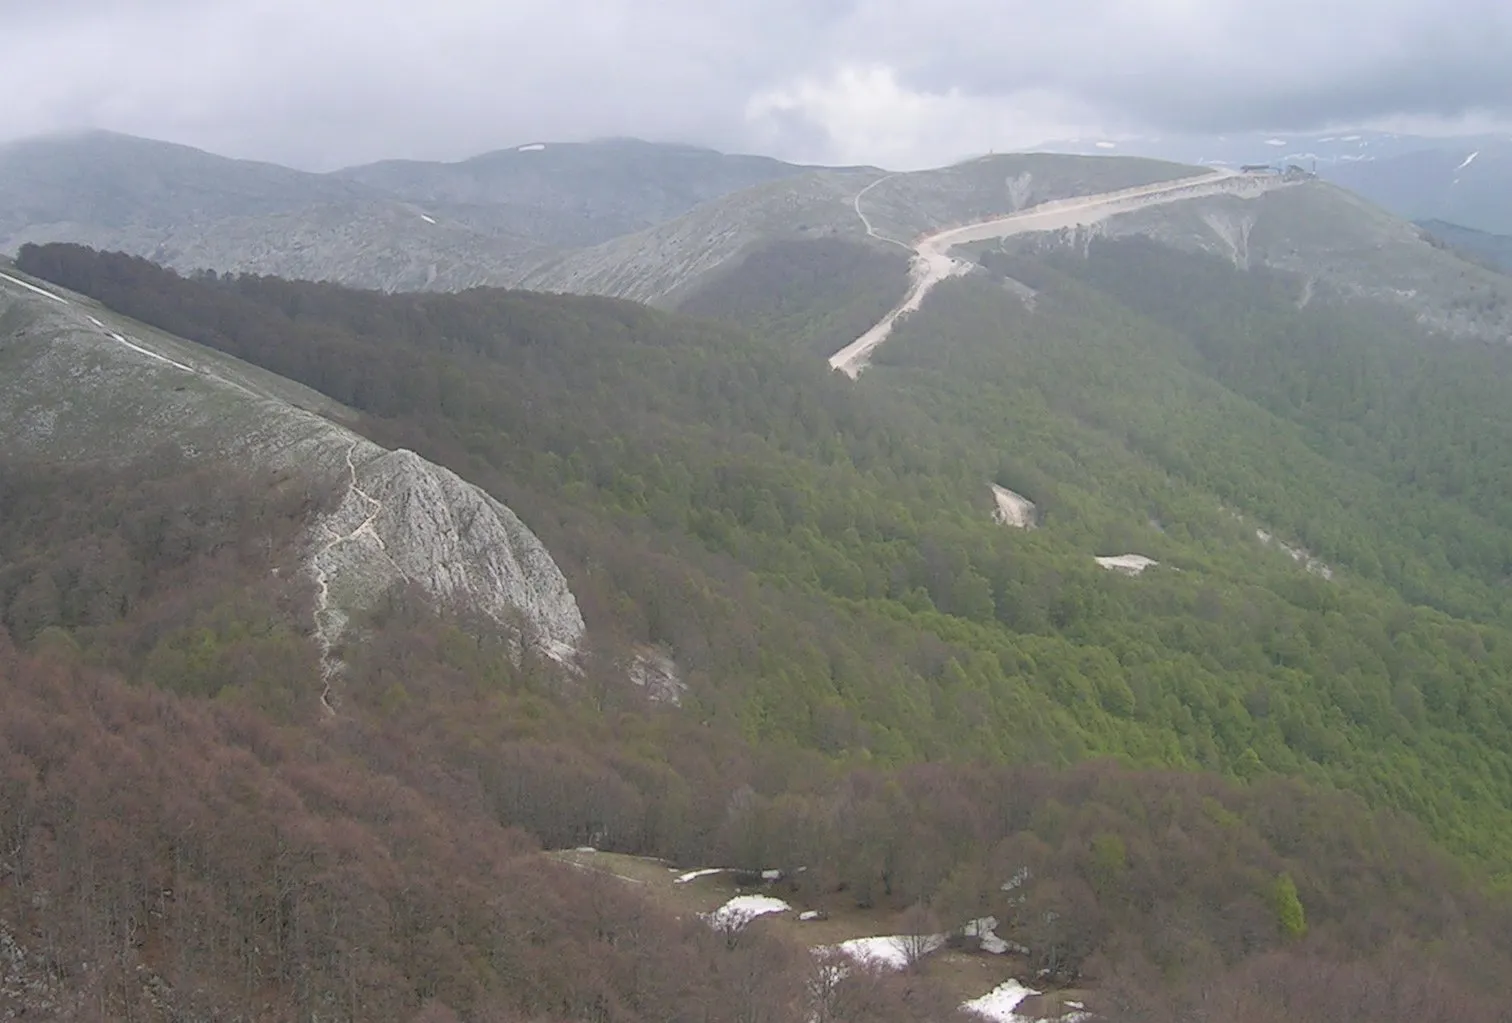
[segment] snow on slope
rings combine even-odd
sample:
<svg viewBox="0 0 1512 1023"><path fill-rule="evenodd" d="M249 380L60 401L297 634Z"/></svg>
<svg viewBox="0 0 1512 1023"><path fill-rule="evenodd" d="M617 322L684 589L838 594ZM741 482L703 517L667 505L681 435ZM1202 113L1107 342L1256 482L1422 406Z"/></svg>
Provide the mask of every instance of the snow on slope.
<svg viewBox="0 0 1512 1023"><path fill-rule="evenodd" d="M832 947L858 963L886 969L901 970L908 966L910 945L917 941L919 950L926 954L934 952L943 947L946 941L946 935L938 934L918 937L901 935L858 938L844 941Z"/></svg>
<svg viewBox="0 0 1512 1023"><path fill-rule="evenodd" d="M1028 1019L1013 1012L1020 1003L1039 993L1026 987L1016 980L1009 980L981 997L967 1001L960 1006L962 1010L975 1014L995 1023L1029 1023Z"/></svg>
<svg viewBox="0 0 1512 1023"><path fill-rule="evenodd" d="M702 916L711 926L719 930L737 930L744 927L759 916L790 911L791 907L784 901L772 897L760 895L741 895L731 899L718 909Z"/></svg>

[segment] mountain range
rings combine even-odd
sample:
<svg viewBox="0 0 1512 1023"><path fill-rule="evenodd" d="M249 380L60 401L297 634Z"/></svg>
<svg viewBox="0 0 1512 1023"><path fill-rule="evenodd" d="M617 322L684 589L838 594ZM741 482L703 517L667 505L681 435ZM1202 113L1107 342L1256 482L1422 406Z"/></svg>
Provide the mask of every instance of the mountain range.
<svg viewBox="0 0 1512 1023"><path fill-rule="evenodd" d="M1406 219L1447 221L1476 230L1512 235L1512 211L1504 187L1512 162L1512 137L1502 134L1423 136L1360 129L1323 132L1121 139L1117 141L1077 139L1046 142L1041 148L1049 151L1101 155L1125 154L1175 160L1202 165L1236 167L1249 164L1297 165L1317 173Z"/></svg>
<svg viewBox="0 0 1512 1023"><path fill-rule="evenodd" d="M0 384L0 1010L48 1017L717 1020L999 1019L1500 1021L1511 999L1512 679L1512 287L1486 234L1371 203L1330 175L1412 153L1349 161L1375 137L1331 140L1332 168L1214 151L1252 169L1094 152L994 154L927 172L805 167L650 143L530 144L457 164L385 163L317 175L96 133L0 147Z"/></svg>

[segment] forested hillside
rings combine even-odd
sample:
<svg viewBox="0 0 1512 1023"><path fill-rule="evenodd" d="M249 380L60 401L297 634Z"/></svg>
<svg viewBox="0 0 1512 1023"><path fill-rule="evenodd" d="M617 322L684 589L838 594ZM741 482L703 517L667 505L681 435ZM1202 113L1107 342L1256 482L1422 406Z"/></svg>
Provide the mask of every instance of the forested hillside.
<svg viewBox="0 0 1512 1023"><path fill-rule="evenodd" d="M791 873L785 896L904 907L927 901L936 920L996 914L1043 978L1095 986L1095 1006L1119 1020L1261 1021L1282 1004L1294 1020L1332 1020L1369 1005L1373 1021L1492 1021L1506 997L1505 942L1512 916L1406 822L1371 815L1356 801L1273 780L1242 788L1198 777L1089 766L1075 771L932 765L880 770L754 744L601 679L573 682L508 662L504 637L462 632L415 602L395 602L349 670L340 719L325 724L315 705L313 649L297 642L298 586L267 571L290 566L281 541L307 512L306 498L261 479L214 479L165 455L115 473L69 473L7 460L0 545L22 591L0 632L0 1011L76 1019L249 1018L389 1019L786 1020L811 1016L810 966L795 948L755 928L732 942L695 919L679 919L619 880L576 872L535 852L590 841L679 861L779 865ZM952 1006L930 977L855 971L826 989L825 1019L861 1022L946 1017ZM81 537L92 556L69 561L60 538ZM62 608L37 608L39 586L66 594ZM1403 972L1389 992L1376 983L1382 971Z"/></svg>
<svg viewBox="0 0 1512 1023"><path fill-rule="evenodd" d="M920 901L945 920L994 913L1053 981L1092 983L1113 1018L1246 1020L1289 1019L1494 1019L1506 1003L1508 908L1489 886L1512 870L1512 627L1504 587L1512 540L1501 495L1503 352L1442 343L1362 306L1295 304L1295 282L1130 240L1042 258L990 255L985 271L942 286L855 384L824 371L823 346L886 300L880 285L900 269L829 242L777 246L688 300L691 308L744 326L663 313L625 302L479 290L455 296L382 295L260 278L183 278L140 260L58 245L24 250L21 267L138 318L298 380L363 413L358 429L446 464L516 508L569 574L596 645L579 677L507 659L508 643L400 598L361 626L337 723L312 730L299 666L250 673L289 679L286 697L226 673L176 685L179 661L123 654L93 620L58 618L63 634L12 624L11 684L46 715L81 686L135 700L169 699L228 748L245 746L236 713L274 722L252 748L262 776L335 828L296 863L391 848L354 881L377 917L343 917L335 942L396 913L414 855L438 865L469 854L415 843L321 777L327 757L353 764L352 783L413 789L433 813L523 832L499 870L545 871L507 884L527 916L542 891L576 899L528 849L592 844L686 862L805 868L793 891L903 909ZM578 994L534 993L481 924L433 922L465 893L445 870L432 908L395 917L374 957L397 1011L435 998L471 1019L493 1010L579 1018ZM291 903L274 901L214 955L232 955L286 1005L349 997L351 962L333 953L316 980L296 976ZM688 1018L718 990L663 992L660 960L605 973L595 1019ZM680 708L649 703L616 662L643 643L668 649L689 685ZM992 522L991 482L1023 492L1041 508L1040 528L1021 532ZM1135 578L1103 570L1093 557L1128 552L1160 562ZM195 663L222 664L237 639L200 629ZM9 825L17 835L64 826L31 810ZM792 973L749 949L740 976ZM614 954L659 956L599 930ZM1002 885L1023 867L1036 880L1022 897ZM20 531L10 548L45 550L46 536ZM111 914L81 918L115 942ZM282 853L257 870L283 884ZM149 685L134 697L100 672ZM473 840L438 825L430 842ZM50 777L18 760L16 778Z"/></svg>
<svg viewBox="0 0 1512 1023"><path fill-rule="evenodd" d="M565 563L592 629L670 648L689 676L689 713L736 726L753 739L892 761L978 757L1069 763L1097 753L1236 776L1295 775L1339 785L1415 815L1455 849L1504 874L1512 828L1512 699L1503 578L1512 536L1494 515L1495 492L1456 494L1424 477L1458 422L1495 423L1496 353L1468 348L1416 350L1449 382L1472 375L1485 382L1453 406L1422 404L1449 424L1393 418L1399 436L1370 429L1377 461L1338 451L1346 405L1314 399L1311 412L1280 406L1259 367L1229 382L1190 337L1266 353L1278 342L1250 324L1266 311L1286 338L1323 324L1335 346L1294 344L1299 358L1389 358L1390 345L1351 310L1304 310L1265 294L1266 276L1238 276L1216 262L1152 253L1075 265L1084 276L1107 264L1125 276L1096 290L1041 262L1013 268L1039 294L1034 308L985 278L961 282L907 325L859 388L817 371L814 358L771 340L618 302L478 291L456 296L380 296L264 279L186 280L136 260L53 247L26 251L23 266L165 328L281 372L368 413L375 438L411 446L489 487L521 511ZM1155 318L1161 286L1228 298L1237 328L1223 335ZM988 482L1024 491L1043 508L1044 528L1020 533L991 523ZM1324 580L1257 540L1257 528L1304 547L1338 571ZM1135 580L1106 573L1093 554L1145 553L1164 565ZM1342 386L1362 373L1319 366L1308 379ZM1495 480L1499 447L1463 470ZM1181 316L1217 315L1195 296ZM1336 335L1338 316L1360 333Z"/></svg>

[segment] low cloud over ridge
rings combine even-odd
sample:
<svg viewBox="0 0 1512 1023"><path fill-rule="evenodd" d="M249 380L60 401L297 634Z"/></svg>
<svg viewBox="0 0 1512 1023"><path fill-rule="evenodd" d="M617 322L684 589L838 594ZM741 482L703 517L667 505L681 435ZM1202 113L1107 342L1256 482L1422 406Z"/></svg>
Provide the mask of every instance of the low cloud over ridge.
<svg viewBox="0 0 1512 1023"><path fill-rule="evenodd" d="M0 54L20 101L0 106L0 138L99 126L317 169L391 156L454 158L516 142L621 135L687 141L805 160L920 166L1066 134L1286 129L1409 118L1512 122L1512 7L1503 0L1267 0L1069 0L1053 4L1005 0L743 0L560 0L548 5L465 0L423 6L406 0L134 0L51 0L46 4L0 0Z"/></svg>

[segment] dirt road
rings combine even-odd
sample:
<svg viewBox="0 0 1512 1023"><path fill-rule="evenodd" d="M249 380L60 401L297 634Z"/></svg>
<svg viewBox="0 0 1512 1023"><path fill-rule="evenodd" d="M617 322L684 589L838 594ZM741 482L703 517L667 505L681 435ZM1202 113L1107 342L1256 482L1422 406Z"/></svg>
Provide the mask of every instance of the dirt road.
<svg viewBox="0 0 1512 1023"><path fill-rule="evenodd" d="M1218 170L1197 176L1109 192L1046 202L1005 216L945 229L915 242L909 289L902 302L862 335L829 358L829 365L854 380L868 364L870 353L887 339L899 319L918 309L929 291L942 281L968 272L974 264L951 257L948 250L958 245L1003 238L1024 233L1051 231L1090 225L1115 215L1179 201L1223 194L1252 198L1288 183L1277 175L1250 175L1228 170ZM856 196L855 207L870 235L874 233L860 206L860 198L881 179Z"/></svg>

